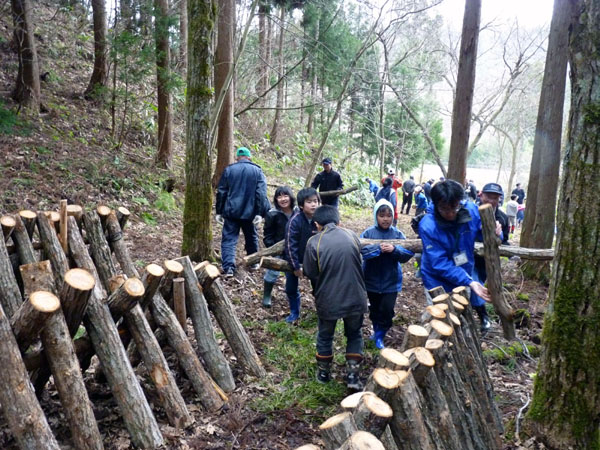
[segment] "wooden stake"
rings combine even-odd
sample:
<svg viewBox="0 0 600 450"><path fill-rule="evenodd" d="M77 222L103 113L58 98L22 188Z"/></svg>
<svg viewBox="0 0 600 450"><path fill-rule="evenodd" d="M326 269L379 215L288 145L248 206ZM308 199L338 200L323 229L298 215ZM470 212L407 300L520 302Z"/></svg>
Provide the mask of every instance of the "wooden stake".
<svg viewBox="0 0 600 450"><path fill-rule="evenodd" d="M14 217L7 215L3 215L5 216L0 217L0 224L2 228L4 238L4 242L6 242L9 238L14 228L16 223Z"/></svg>
<svg viewBox="0 0 600 450"><path fill-rule="evenodd" d="M173 295L174 311L177 318L184 332L187 328L185 297L185 278L174 278L173 281Z"/></svg>
<svg viewBox="0 0 600 450"><path fill-rule="evenodd" d="M127 223L130 216L130 212L126 207L122 206L121 206L117 208L116 214L118 221L119 224L122 230L124 229Z"/></svg>
<svg viewBox="0 0 600 450"><path fill-rule="evenodd" d="M106 220L108 216L112 211L111 208L105 205L98 205L96 209L96 211L100 219L101 225L102 223L102 228L105 229L106 225Z"/></svg>
<svg viewBox="0 0 600 450"><path fill-rule="evenodd" d="M18 215L19 215L26 230L30 240L32 239L35 226L36 217L37 217L35 212L30 210L21 210Z"/></svg>
<svg viewBox="0 0 600 450"><path fill-rule="evenodd" d="M67 200L60 200L60 240L64 253L68 253L67 225Z"/></svg>
<svg viewBox="0 0 600 450"><path fill-rule="evenodd" d="M28 211L22 211L19 215L15 216L15 227L12 234L12 239L18 253L21 264L28 264L37 260L37 259L31 240L31 236L33 232L29 233L28 226L35 227L35 219L30 218L32 213L35 218L35 213ZM22 220L22 216L21 213L25 213L28 221L26 226Z"/></svg>
<svg viewBox="0 0 600 450"><path fill-rule="evenodd" d="M83 318L92 291L95 285L95 278L85 269L74 268L66 272L64 278L64 282L60 297L63 311L69 330L70 335L73 337L76 333Z"/></svg>

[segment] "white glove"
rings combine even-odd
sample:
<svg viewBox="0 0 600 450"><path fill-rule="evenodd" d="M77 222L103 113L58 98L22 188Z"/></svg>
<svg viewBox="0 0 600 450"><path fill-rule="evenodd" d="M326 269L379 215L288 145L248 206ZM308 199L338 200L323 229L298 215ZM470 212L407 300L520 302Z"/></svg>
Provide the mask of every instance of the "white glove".
<svg viewBox="0 0 600 450"><path fill-rule="evenodd" d="M223 215L217 214L215 218L217 223L221 225L224 225L224 220L222 216Z"/></svg>
<svg viewBox="0 0 600 450"><path fill-rule="evenodd" d="M252 222L254 226L258 226L263 220L263 219L260 215L256 215Z"/></svg>

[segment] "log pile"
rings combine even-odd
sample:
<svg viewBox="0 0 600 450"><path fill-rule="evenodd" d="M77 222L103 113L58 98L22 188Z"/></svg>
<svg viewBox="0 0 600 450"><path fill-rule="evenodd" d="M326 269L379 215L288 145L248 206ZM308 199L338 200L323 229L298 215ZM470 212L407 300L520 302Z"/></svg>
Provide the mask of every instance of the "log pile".
<svg viewBox="0 0 600 450"><path fill-rule="evenodd" d="M317 449L357 449L464 450L502 449L503 425L494 401L494 392L483 357L475 323L470 306L465 296L465 288L461 287L448 294L440 288L430 291L435 304L426 308L421 317L421 323L408 326L401 349L386 348L381 351L377 367L370 376L363 391L351 395L342 400L341 407L345 411L328 419L319 427L323 446L311 447Z"/></svg>
<svg viewBox="0 0 600 450"><path fill-rule="evenodd" d="M2 360L0 404L13 437L20 448L60 448L37 399L52 375L69 426L74 448L103 449L103 443L85 385L84 374L96 354L103 375L111 391L134 447L155 448L163 446L164 442L154 411L133 368L139 363L153 387L152 403L161 408L172 427L185 428L194 422L163 353L160 341L171 347L204 408L210 411L218 411L228 399L227 394L236 387L232 371L215 337L212 314L223 331L242 371L251 376L263 377L266 373L219 279L218 269L206 262L194 266L188 257L165 261L163 265L151 264L139 273L124 242L122 229L131 214L124 207L114 211L104 205L86 213L80 206L61 203L60 213L24 211L0 217L4 238L0 244L0 352ZM198 349L197 355L186 333L188 317L192 320ZM83 324L86 333L73 340Z"/></svg>

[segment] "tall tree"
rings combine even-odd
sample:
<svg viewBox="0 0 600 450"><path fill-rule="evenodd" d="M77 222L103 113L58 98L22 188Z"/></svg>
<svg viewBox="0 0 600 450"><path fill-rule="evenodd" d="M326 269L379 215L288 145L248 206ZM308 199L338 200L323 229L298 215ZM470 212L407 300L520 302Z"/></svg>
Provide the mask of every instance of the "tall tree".
<svg viewBox="0 0 600 450"><path fill-rule="evenodd" d="M186 162L185 166L186 182L185 201L183 217L183 231L182 254L190 256L193 260L200 261L210 258L212 236L210 218L212 207L211 164L210 156L211 126L210 120L212 95L213 39L214 25L216 21L216 4L214 0L188 0L189 25L188 30L188 58L186 116Z"/></svg>
<svg viewBox="0 0 600 450"><path fill-rule="evenodd" d="M100 89L106 86L108 78L107 34L107 25L106 2L103 0L92 0L94 38L94 66L92 74L84 95L89 98Z"/></svg>
<svg viewBox="0 0 600 450"><path fill-rule="evenodd" d="M270 143L272 148L276 148L279 132L279 124L281 117L281 111L283 107L284 93L284 82L280 82L277 87L276 107L274 119L270 137ZM278 44L278 69L279 77L283 77L285 72L284 65L284 57L283 48L285 28L284 22L286 6L285 1L282 1L280 5L280 13L279 18L280 30Z"/></svg>
<svg viewBox="0 0 600 450"><path fill-rule="evenodd" d="M466 179L467 156L471 121L471 116L475 78L478 41L481 10L481 0L466 0L462 31L458 72L452 117L452 128L448 169L448 177L457 181L462 184Z"/></svg>
<svg viewBox="0 0 600 450"><path fill-rule="evenodd" d="M573 2L576 12L569 41L569 54L571 89L571 105L569 121L569 133L564 160L564 173L561 181L558 236L549 295L549 303L544 322L542 353L534 386L533 400L528 416L535 434L552 449L600 449L600 332L600 264L600 223L597 219L600 215L600 88L598 81L600 62L600 43L598 39L598 30L600 26L600 0L582 0Z"/></svg>
<svg viewBox="0 0 600 450"><path fill-rule="evenodd" d="M269 52L268 47L269 43L268 36L268 23L269 19L268 15L270 10L267 0L259 0L259 7L258 11L259 23L259 54L258 69L259 77L256 89L257 96L260 97L259 104L263 105L265 101L264 94L267 91L269 82L269 65L268 56Z"/></svg>
<svg viewBox="0 0 600 450"><path fill-rule="evenodd" d="M188 31L188 24L187 1L185 0L180 0L179 15L180 19L179 24L180 22L180 62L184 74L187 67L187 43L188 39L187 35Z"/></svg>
<svg viewBox="0 0 600 450"><path fill-rule="evenodd" d="M215 58L215 92L217 96L221 95L223 89L226 89L219 118L216 144L217 150L217 157L216 166L211 185L215 188L225 168L233 162L233 149L234 145L233 134L233 110L234 94L232 85L227 86L227 77L233 66L233 36L235 24L235 0L221 0L218 15L218 23L217 42Z"/></svg>
<svg viewBox="0 0 600 450"><path fill-rule="evenodd" d="M12 93L12 98L23 106L30 109L35 112L39 112L41 94L40 89L39 66L34 36L34 31L32 15L32 8L30 0L11 0L13 19L15 27L14 33L16 42L18 47L18 53L19 65L15 88Z"/></svg>
<svg viewBox="0 0 600 450"><path fill-rule="evenodd" d="M155 33L157 90L158 126L157 160L158 165L164 168L170 168L172 165L172 126L171 96L169 87L170 75L169 16L169 4L168 0L155 0Z"/></svg>
<svg viewBox="0 0 600 450"><path fill-rule="evenodd" d="M556 201L559 177L561 140L563 121L563 112L568 54L568 36L572 13L570 1L555 0L552 20L550 30L547 54L539 106L527 195L527 211L520 240L521 246L532 248L551 248L554 236ZM527 264L526 273L532 275L540 270L540 264Z"/></svg>

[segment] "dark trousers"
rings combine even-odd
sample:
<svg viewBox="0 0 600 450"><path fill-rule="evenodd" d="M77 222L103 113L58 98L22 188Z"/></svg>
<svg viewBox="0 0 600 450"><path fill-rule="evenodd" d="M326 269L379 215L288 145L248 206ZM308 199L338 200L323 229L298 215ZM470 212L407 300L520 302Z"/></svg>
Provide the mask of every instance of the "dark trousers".
<svg viewBox="0 0 600 450"><path fill-rule="evenodd" d="M363 351L363 341L361 329L363 322L363 314L358 314L345 317L342 319L344 323L344 333L347 339L346 350L346 354L362 355ZM325 320L318 317L317 348L317 354L320 356L328 356L333 355L333 341L337 320Z"/></svg>
<svg viewBox="0 0 600 450"><path fill-rule="evenodd" d="M299 281L298 277L295 276L293 272L285 272L286 280L285 289L289 304L291 313L299 314L300 308L300 294L298 289Z"/></svg>
<svg viewBox="0 0 600 450"><path fill-rule="evenodd" d="M251 220L229 219L225 217L222 231L221 252L222 264L223 270L235 269L235 257L237 241L239 236L240 229L243 231L245 239L245 249L247 254L255 253L258 249L258 235L255 227Z"/></svg>
<svg viewBox="0 0 600 450"><path fill-rule="evenodd" d="M392 320L395 314L394 310L397 296L397 292L389 293L383 293L367 292L369 302L370 318L374 326L378 326L386 330L392 327Z"/></svg>
<svg viewBox="0 0 600 450"><path fill-rule="evenodd" d="M406 214L409 214L413 199L413 194L411 193L403 193L403 200L401 208L401 214L404 210L404 206L407 205L406 212Z"/></svg>

